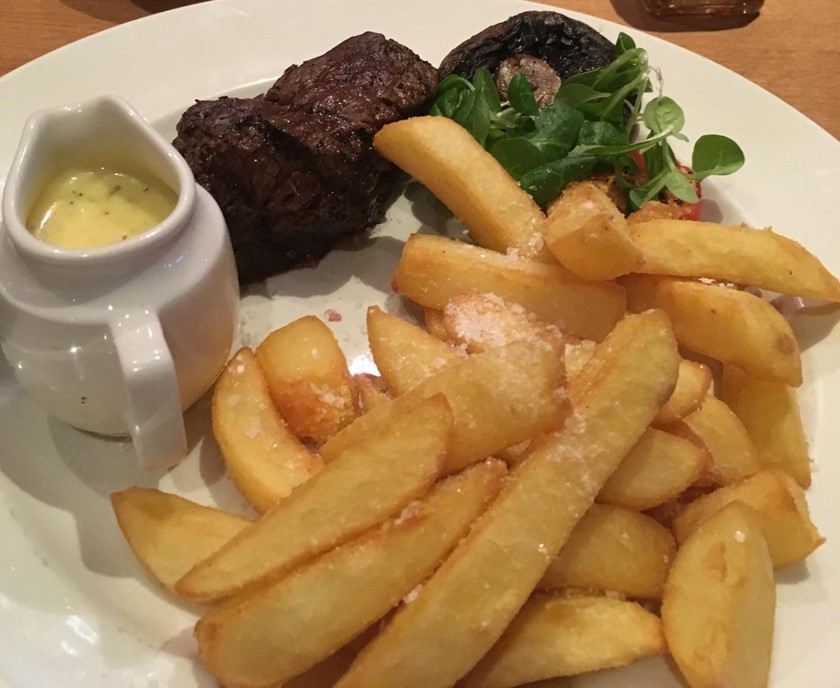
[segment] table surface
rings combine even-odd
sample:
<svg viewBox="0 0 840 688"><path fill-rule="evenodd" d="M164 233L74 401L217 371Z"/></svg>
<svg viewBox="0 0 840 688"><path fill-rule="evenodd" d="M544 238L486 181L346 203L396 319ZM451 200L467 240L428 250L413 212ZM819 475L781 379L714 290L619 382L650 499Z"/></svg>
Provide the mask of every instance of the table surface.
<svg viewBox="0 0 840 688"><path fill-rule="evenodd" d="M783 99L819 124L834 136L840 138L840 44L840 6L836 0L768 0L760 15L749 21L742 19L713 25L707 20L661 21L642 11L638 0L547 0L546 4L583 12L647 31L702 55L739 73ZM0 75L60 46L121 23L186 4L193 4L196 0L0 0Z"/></svg>

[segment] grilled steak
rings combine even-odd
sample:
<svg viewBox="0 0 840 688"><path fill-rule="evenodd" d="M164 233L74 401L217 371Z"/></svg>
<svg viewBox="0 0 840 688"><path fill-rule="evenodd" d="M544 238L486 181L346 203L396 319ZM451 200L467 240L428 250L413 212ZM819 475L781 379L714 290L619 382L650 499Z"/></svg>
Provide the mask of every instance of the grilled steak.
<svg viewBox="0 0 840 688"><path fill-rule="evenodd" d="M190 165L198 183L205 187L221 206L229 228L242 284L256 281L310 259L322 258L342 237L364 230L382 219L386 201L398 179L398 170L372 150L372 137L383 125L423 111L438 82L437 70L407 48L376 33L368 32L345 41L323 55L288 69L264 96L252 99L221 98L214 101L199 101L185 112L179 123L174 144Z"/></svg>

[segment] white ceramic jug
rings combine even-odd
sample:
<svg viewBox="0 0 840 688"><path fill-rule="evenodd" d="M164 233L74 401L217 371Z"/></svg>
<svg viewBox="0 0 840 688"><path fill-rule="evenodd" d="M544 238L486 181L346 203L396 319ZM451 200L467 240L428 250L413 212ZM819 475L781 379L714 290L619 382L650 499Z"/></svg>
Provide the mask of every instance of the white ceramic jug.
<svg viewBox="0 0 840 688"><path fill-rule="evenodd" d="M149 469L173 465L187 453L182 413L210 387L228 356L238 318L239 293L234 260L223 216L213 198L196 184L186 161L124 100L104 96L78 105L35 113L27 123L4 190L0 236L0 344L21 386L53 416L84 430L111 436L130 435L142 464ZM106 247L80 250L59 248L38 240L25 226L26 216L43 186L68 165L102 166L154 175L178 194L177 206L160 224L137 236Z"/></svg>

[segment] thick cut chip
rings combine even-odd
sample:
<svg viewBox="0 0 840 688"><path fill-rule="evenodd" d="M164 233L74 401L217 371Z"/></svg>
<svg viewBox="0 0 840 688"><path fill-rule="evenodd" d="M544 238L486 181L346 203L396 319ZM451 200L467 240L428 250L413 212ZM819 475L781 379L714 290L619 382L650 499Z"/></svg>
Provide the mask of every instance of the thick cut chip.
<svg viewBox="0 0 840 688"><path fill-rule="evenodd" d="M452 347L415 325L383 311L377 307L370 307L367 313L367 330L373 360L389 389L396 395L405 393L436 373L458 362L462 359Z"/></svg>
<svg viewBox="0 0 840 688"><path fill-rule="evenodd" d="M427 116L411 118L386 125L374 136L373 146L377 152L420 181L465 225L475 242L490 249L504 252L512 248L527 256L549 261L553 259L543 246L541 227L546 217L529 194L525 192L496 159L479 144L467 130L448 118Z"/></svg>
<svg viewBox="0 0 840 688"><path fill-rule="evenodd" d="M432 573L500 489L506 470L503 462L492 460L471 467L439 484L421 501L410 504L398 518L386 522L257 592L233 606L225 605L207 614L197 625L196 634L204 663L220 683L230 688L266 688L284 683L329 656L386 613Z"/></svg>
<svg viewBox="0 0 840 688"><path fill-rule="evenodd" d="M811 519L804 492L790 475L780 469L766 469L738 483L720 488L713 492L698 498L683 508L673 520L672 527L678 542L684 541L704 520L730 503L737 501L746 504L755 511L767 542L774 565L778 567L804 559L824 542Z"/></svg>
<svg viewBox="0 0 840 688"><path fill-rule="evenodd" d="M753 286L788 294L840 302L840 281L827 270L817 258L796 242L768 229L753 229L741 226L727 226L714 223L679 220L655 220L631 225L630 234L643 255L642 265L634 272L689 277L703 277Z"/></svg>
<svg viewBox="0 0 840 688"><path fill-rule="evenodd" d="M675 278L643 275L631 275L621 279L627 289L628 307L634 312L656 307L665 310L670 318L679 343L689 349L722 362L739 366L760 377L782 381L791 386L798 386L802 383L800 352L794 333L786 319L766 301L750 293L717 285Z"/></svg>
<svg viewBox="0 0 840 688"><path fill-rule="evenodd" d="M402 608L374 641L365 648L336 688L369 688L376 686L431 688L450 686L468 672L498 639L520 609L605 482L644 431L676 382L679 354L666 316L659 311L625 318L598 349L583 372L569 384L569 394L575 410L564 429L537 440L523 463L517 467L500 495L410 604Z"/></svg>
<svg viewBox="0 0 840 688"><path fill-rule="evenodd" d="M468 676L458 684L464 688L511 688L544 679L572 675L625 665L644 657L667 653L661 620L637 603L600 597L569 598L538 594L532 597L522 609L501 638Z"/></svg>
<svg viewBox="0 0 840 688"><path fill-rule="evenodd" d="M393 289L424 307L442 310L453 297L465 293L494 294L508 303L516 303L545 322L555 324L566 333L593 340L601 340L625 313L625 294L620 286L609 282L592 282L580 280L562 267L511 256L441 237L414 234L407 241L393 278Z"/></svg>
<svg viewBox="0 0 840 688"><path fill-rule="evenodd" d="M444 326L443 319L443 315L442 311L431 308L424 308L424 322L428 331L442 341L448 341L448 334Z"/></svg>
<svg viewBox="0 0 840 688"><path fill-rule="evenodd" d="M443 323L450 341L456 345L465 347L468 353L477 353L505 345L518 340L529 340L542 346L542 339L551 346L564 346L564 339L558 327L543 322L517 304L509 304L496 295L469 293L452 297L443 310Z"/></svg>
<svg viewBox="0 0 840 688"><path fill-rule="evenodd" d="M700 444L707 450L710 459L701 481L714 485L725 485L733 483L758 472L761 466L756 448L740 420L725 403L713 396L707 396L699 408L687 416L679 423L671 426L672 431Z"/></svg>
<svg viewBox="0 0 840 688"><path fill-rule="evenodd" d="M691 441L669 433L649 428L604 486L598 496L597 501L604 504L611 504L641 511L657 506L677 496L694 483L707 465L708 452Z"/></svg>
<svg viewBox="0 0 840 688"><path fill-rule="evenodd" d="M257 358L265 374L271 396L284 419L297 437L321 444L352 420L357 412L353 379L348 370L346 359L329 327L315 316L305 316L269 334L256 350Z"/></svg>
<svg viewBox="0 0 840 688"><path fill-rule="evenodd" d="M323 466L322 460L308 451L292 433L272 402L263 372L251 349L243 348L237 352L220 375L215 388L212 401L212 420L213 432L225 461L229 474L249 503L259 512L266 512L296 487L320 471Z"/></svg>
<svg viewBox="0 0 840 688"><path fill-rule="evenodd" d="M365 529L384 520L424 493L439 475L451 435L452 415L446 400L438 395L394 414L388 427L363 437L357 443L350 445L317 475L280 502L257 522L242 532L217 552L197 565L178 581L175 588L179 594L196 601L210 601L224 598L264 579L281 575L295 565L350 538Z"/></svg>
<svg viewBox="0 0 840 688"><path fill-rule="evenodd" d="M739 418L757 449L760 462L765 466L781 468L791 474L803 488L811 485L811 463L806 439L794 390L783 383L760 379L733 366L724 366L722 398Z"/></svg>
<svg viewBox="0 0 840 688"><path fill-rule="evenodd" d="M667 580L662 606L662 619L669 650L691 688L717 688L724 686L743 688L767 688L774 628L775 586L768 548L755 514L743 504L731 504L706 520L683 544L678 551Z"/></svg>
<svg viewBox="0 0 840 688"><path fill-rule="evenodd" d="M119 526L129 545L139 560L155 579L173 593L175 582L196 564L212 554L252 523L247 519L210 507L200 505L176 495L145 488L133 487L111 495L111 501Z"/></svg>
<svg viewBox="0 0 840 688"><path fill-rule="evenodd" d="M354 376L362 412L366 413L377 407L389 403L391 399L387 391L387 387L380 377L365 373L361 373Z"/></svg>
<svg viewBox="0 0 840 688"><path fill-rule="evenodd" d="M423 399L436 394L443 394L449 402L454 416L454 433L445 464L445 472L453 472L534 436L560 426L568 414L569 404L563 393L564 373L563 350L546 346L537 347L527 342L515 342L508 346L472 356L438 373L389 404L370 411L339 433L321 448L321 456L329 462L346 447L360 442L372 432L391 427L393 413L404 413Z"/></svg>
<svg viewBox="0 0 840 688"><path fill-rule="evenodd" d="M704 364L682 359L676 387L673 394L660 410L654 420L654 424L658 426L666 426L680 420L698 408L709 392L712 382L712 376L710 368Z"/></svg>
<svg viewBox="0 0 840 688"><path fill-rule="evenodd" d="M624 508L596 505L591 507L572 532L568 541L546 571L538 586L543 589L579 588L622 593L630 597L657 599L661 598L667 573L675 551L674 539L669 530L648 516Z"/></svg>
<svg viewBox="0 0 840 688"><path fill-rule="evenodd" d="M631 238L626 219L606 193L594 183L585 181L568 186L560 198L551 204L543 229L546 245L560 263L582 278L594 280L611 279L632 272L642 264L642 254Z"/></svg>

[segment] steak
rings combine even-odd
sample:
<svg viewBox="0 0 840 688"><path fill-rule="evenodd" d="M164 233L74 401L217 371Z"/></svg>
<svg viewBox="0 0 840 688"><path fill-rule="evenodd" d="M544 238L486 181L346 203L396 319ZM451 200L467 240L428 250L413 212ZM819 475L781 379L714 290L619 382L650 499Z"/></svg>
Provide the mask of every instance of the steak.
<svg viewBox="0 0 840 688"><path fill-rule="evenodd" d="M225 98L197 102L182 115L173 144L191 166L197 182L206 188L220 205L228 225L241 284L257 281L306 261L323 257L341 238L363 231L382 219L387 201L399 178L399 170L372 150L372 137L383 125L424 111L438 83L437 70L403 45L370 31L346 40L323 55L287 69L265 95L253 99Z"/></svg>

